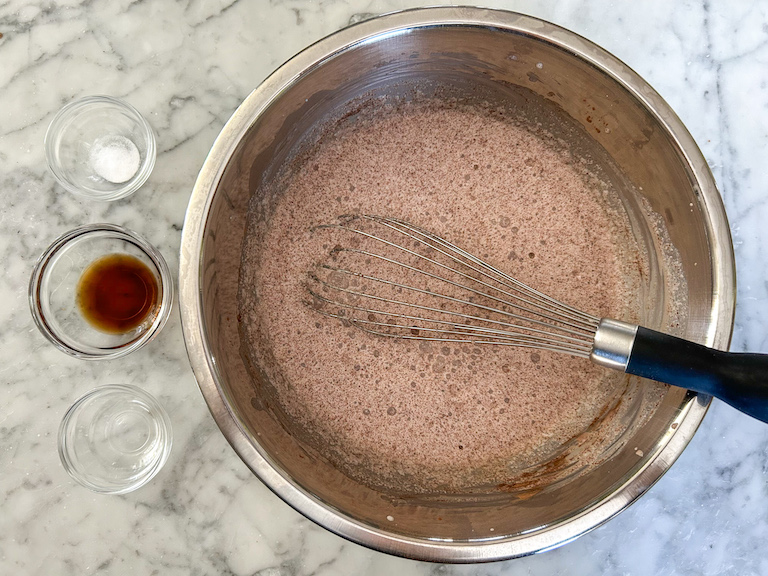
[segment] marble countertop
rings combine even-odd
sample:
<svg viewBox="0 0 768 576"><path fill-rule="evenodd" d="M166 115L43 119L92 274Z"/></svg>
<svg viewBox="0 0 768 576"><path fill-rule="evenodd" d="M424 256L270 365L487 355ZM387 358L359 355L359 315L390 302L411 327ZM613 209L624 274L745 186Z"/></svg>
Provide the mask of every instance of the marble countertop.
<svg viewBox="0 0 768 576"><path fill-rule="evenodd" d="M534 557L478 566L441 566L391 557L348 542L302 518L264 487L233 452L213 422L188 365L177 313L154 343L127 358L103 362L81 362L56 351L35 329L27 305L27 283L35 259L56 236L80 224L104 221L126 226L147 236L176 271L182 222L191 188L216 135L242 99L278 65L311 42L365 16L422 4L411 0L0 0L0 260L4 269L0 285L0 574L82 575L86 574L241 575L499 575L584 574L633 575L768 574L768 428L716 401L690 446L667 474L637 503L602 527L568 545ZM768 226L768 4L754 0L730 1L649 2L489 0L484 5L515 10L549 20L581 34L608 49L645 77L681 116L702 149L720 185L734 237L739 283L733 349L768 353ZM59 463L55 439L61 416L75 399L98 384L131 382L154 394L169 411L174 430L174 449L165 467L149 485L124 496L99 496L72 482ZM55 112L69 100L91 94L107 94L126 99L144 113L157 133L159 146L156 168L145 186L129 199L102 204L79 201L56 184L45 164L42 137Z"/></svg>

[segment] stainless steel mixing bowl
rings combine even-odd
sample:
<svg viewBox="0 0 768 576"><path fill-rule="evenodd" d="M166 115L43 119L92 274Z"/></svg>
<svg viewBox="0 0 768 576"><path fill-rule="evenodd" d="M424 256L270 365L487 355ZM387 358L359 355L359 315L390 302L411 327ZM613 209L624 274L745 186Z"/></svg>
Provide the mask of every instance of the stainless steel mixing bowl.
<svg viewBox="0 0 768 576"><path fill-rule="evenodd" d="M583 134L601 147L662 219L681 260L687 283L687 321L678 330L685 338L727 349L732 328L735 274L731 240L722 202L704 158L682 123L658 94L627 66L589 41L551 24L513 13L471 8L433 8L396 13L344 29L306 49L277 70L245 100L222 131L203 166L190 201L183 234L180 267L180 302L185 340L194 372L215 420L238 454L260 479L291 506L324 527L355 542L393 554L434 561L471 562L515 557L554 548L600 525L637 499L666 471L686 446L705 414L710 399L671 388L648 422L630 435L607 461L585 474L550 489L525 493L502 489L482 496L462 495L408 498L361 485L332 467L314 448L302 444L286 422L275 416L258 366L249 366L238 327L237 295L240 260L249 203L263 182L272 177L304 134L330 112L364 93L385 93L407 79L425 78L460 87L483 86L502 95L507 90L552 104L583 128ZM648 306L663 307L665 277L675 273L660 263ZM652 257L662 261L661 248L646 239ZM664 328L663 319L655 319L654 327Z"/></svg>

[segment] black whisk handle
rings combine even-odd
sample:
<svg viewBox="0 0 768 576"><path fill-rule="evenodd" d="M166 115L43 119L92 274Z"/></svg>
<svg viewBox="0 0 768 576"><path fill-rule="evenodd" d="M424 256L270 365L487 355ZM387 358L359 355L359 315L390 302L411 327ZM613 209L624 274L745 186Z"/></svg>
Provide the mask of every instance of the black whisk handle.
<svg viewBox="0 0 768 576"><path fill-rule="evenodd" d="M645 328L638 327L626 369L628 373L711 395L729 404L739 410L764 422L768 422L768 354L733 353L716 350L682 339Z"/></svg>

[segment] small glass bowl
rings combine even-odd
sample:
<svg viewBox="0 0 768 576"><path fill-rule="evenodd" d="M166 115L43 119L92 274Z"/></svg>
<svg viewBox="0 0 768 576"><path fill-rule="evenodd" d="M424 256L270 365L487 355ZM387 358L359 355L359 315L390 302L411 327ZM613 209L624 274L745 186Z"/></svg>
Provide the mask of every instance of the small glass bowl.
<svg viewBox="0 0 768 576"><path fill-rule="evenodd" d="M63 418L59 428L58 449L62 464L73 479L93 491L106 494L123 494L141 487L157 474L166 462L172 448L172 432L169 418L165 410L151 395L139 388L129 385L115 384L98 387L88 392L73 404Z"/></svg>
<svg viewBox="0 0 768 576"><path fill-rule="evenodd" d="M161 254L139 235L122 227L110 224L94 224L79 227L59 237L42 255L37 262L30 280L29 297L31 312L36 324L45 337L63 352L81 359L110 359L124 356L142 347L158 334L169 317L173 301L173 280L167 264ZM149 269L157 286L156 302L140 325L122 333L108 333L94 327L84 316L78 302L78 285L83 274L92 263L109 254L125 254L137 258Z"/></svg>
<svg viewBox="0 0 768 576"><path fill-rule="evenodd" d="M149 177L156 161L156 140L150 125L133 106L116 98L105 96L91 96L66 104L52 120L45 137L45 149L48 166L59 183L70 192L81 197L94 200L109 201L124 198L139 189ZM134 162L137 167L131 177ZM96 160L94 155L101 151ZM113 179L108 180L105 174Z"/></svg>

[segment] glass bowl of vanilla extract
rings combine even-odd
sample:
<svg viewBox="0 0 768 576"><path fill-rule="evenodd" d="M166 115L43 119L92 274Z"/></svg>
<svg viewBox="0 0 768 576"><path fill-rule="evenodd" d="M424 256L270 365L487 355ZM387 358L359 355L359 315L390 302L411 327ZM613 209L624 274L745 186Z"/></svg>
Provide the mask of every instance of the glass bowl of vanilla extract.
<svg viewBox="0 0 768 576"><path fill-rule="evenodd" d="M81 359L108 359L122 357L144 346L158 334L168 319L174 298L172 277L165 259L150 243L134 232L113 224L91 224L74 229L55 240L38 260L30 279L29 298L32 315L36 324L45 337L61 351Z"/></svg>

